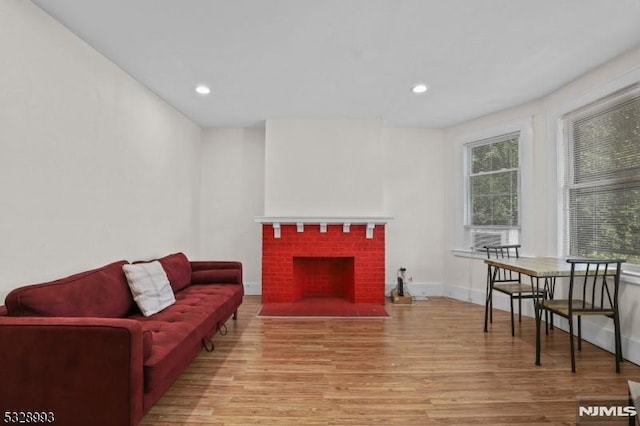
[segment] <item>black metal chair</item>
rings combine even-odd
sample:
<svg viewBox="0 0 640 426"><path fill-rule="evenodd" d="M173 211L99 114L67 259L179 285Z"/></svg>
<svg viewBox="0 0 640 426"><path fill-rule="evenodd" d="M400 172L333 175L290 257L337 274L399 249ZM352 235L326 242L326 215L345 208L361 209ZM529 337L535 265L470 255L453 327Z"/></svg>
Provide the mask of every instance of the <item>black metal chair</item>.
<svg viewBox="0 0 640 426"><path fill-rule="evenodd" d="M487 282L485 308L484 332L488 332L488 322L492 322L493 291L497 291L508 295L510 299L511 323L511 328L512 336L515 336L514 307L514 300L518 300L518 312L519 322L521 322L522 304L522 299L534 299L537 292L533 291L531 284L523 284L521 280L521 273L494 267L488 265L487 272ZM492 259L519 258L519 253L520 245L492 245L490 246L484 246L488 259Z"/></svg>
<svg viewBox="0 0 640 426"><path fill-rule="evenodd" d="M616 372L620 373L620 363L623 359L622 355L618 298L619 282L623 260L587 259L570 259L566 261L571 264L571 274L569 280L569 289L567 299L542 299L540 303L539 308L551 313L559 315L568 319L570 344L572 372L575 372L574 330L573 317L576 316L578 320L578 350L581 350L582 335L581 330L581 317L587 315L601 315L613 319L614 326Z"/></svg>

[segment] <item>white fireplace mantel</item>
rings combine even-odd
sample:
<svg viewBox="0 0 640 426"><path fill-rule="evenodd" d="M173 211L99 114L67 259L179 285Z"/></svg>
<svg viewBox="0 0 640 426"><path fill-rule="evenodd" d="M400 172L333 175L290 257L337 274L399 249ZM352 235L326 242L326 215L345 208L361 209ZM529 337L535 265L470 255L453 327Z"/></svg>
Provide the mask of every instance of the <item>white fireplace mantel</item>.
<svg viewBox="0 0 640 426"><path fill-rule="evenodd" d="M333 225L338 224L342 225L344 233L350 233L350 225L366 225L366 238L369 239L373 238L373 233L376 225L385 224L394 218L386 216L350 216L332 217L328 216L324 217L294 216L260 216L255 219L256 223L267 224L271 224L274 232L274 238L280 238L281 225L296 225L298 232L304 232L304 225L319 225L321 232L326 232L327 225Z"/></svg>

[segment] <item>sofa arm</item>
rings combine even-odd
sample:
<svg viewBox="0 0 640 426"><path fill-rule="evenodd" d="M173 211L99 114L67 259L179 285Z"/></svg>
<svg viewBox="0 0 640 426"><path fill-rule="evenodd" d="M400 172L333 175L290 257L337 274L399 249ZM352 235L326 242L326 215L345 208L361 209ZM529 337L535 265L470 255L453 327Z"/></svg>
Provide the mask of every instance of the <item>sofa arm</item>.
<svg viewBox="0 0 640 426"><path fill-rule="evenodd" d="M85 425L136 425L143 417L143 338L141 326L137 321L125 319L43 317L12 317L2 316L0 320L0 341L2 345L0 352L0 415L32 416L37 412L56 417L53 424L76 426Z"/></svg>
<svg viewBox="0 0 640 426"><path fill-rule="evenodd" d="M222 283L243 285L242 266L241 262L225 261L191 261L192 275L191 280L192 284Z"/></svg>

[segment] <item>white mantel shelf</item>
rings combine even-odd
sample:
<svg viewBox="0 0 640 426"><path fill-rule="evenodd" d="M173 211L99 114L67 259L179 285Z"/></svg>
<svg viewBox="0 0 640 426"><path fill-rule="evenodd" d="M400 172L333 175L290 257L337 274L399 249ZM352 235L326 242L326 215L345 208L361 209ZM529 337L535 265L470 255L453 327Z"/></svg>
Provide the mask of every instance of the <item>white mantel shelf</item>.
<svg viewBox="0 0 640 426"><path fill-rule="evenodd" d="M304 225L320 225L320 232L325 234L327 225L342 224L344 233L349 233L351 224L366 224L366 238L369 239L373 238L373 232L377 224L385 224L394 218L385 216L364 216L316 217L300 216L296 217L274 216L263 216L255 218L255 222L263 224L272 224L275 238L280 238L280 226L294 224L297 226L297 231L301 233L304 232Z"/></svg>
<svg viewBox="0 0 640 426"><path fill-rule="evenodd" d="M323 223L330 224L342 224L346 223L355 224L365 224L370 223L379 224L383 224L393 219L392 217L382 216L360 216L320 217L298 216L260 216L255 219L256 222L266 224L278 223L283 224L295 224L299 223L310 224L319 224Z"/></svg>

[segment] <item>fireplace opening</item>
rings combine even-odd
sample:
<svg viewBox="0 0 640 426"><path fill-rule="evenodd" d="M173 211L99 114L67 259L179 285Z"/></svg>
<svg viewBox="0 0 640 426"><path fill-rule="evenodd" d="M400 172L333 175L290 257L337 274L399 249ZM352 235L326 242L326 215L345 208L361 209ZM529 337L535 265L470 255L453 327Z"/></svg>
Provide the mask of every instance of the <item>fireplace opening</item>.
<svg viewBox="0 0 640 426"><path fill-rule="evenodd" d="M293 275L294 285L297 289L297 293L300 299L305 298L311 298L328 297L339 298L354 302L354 257L293 257Z"/></svg>

